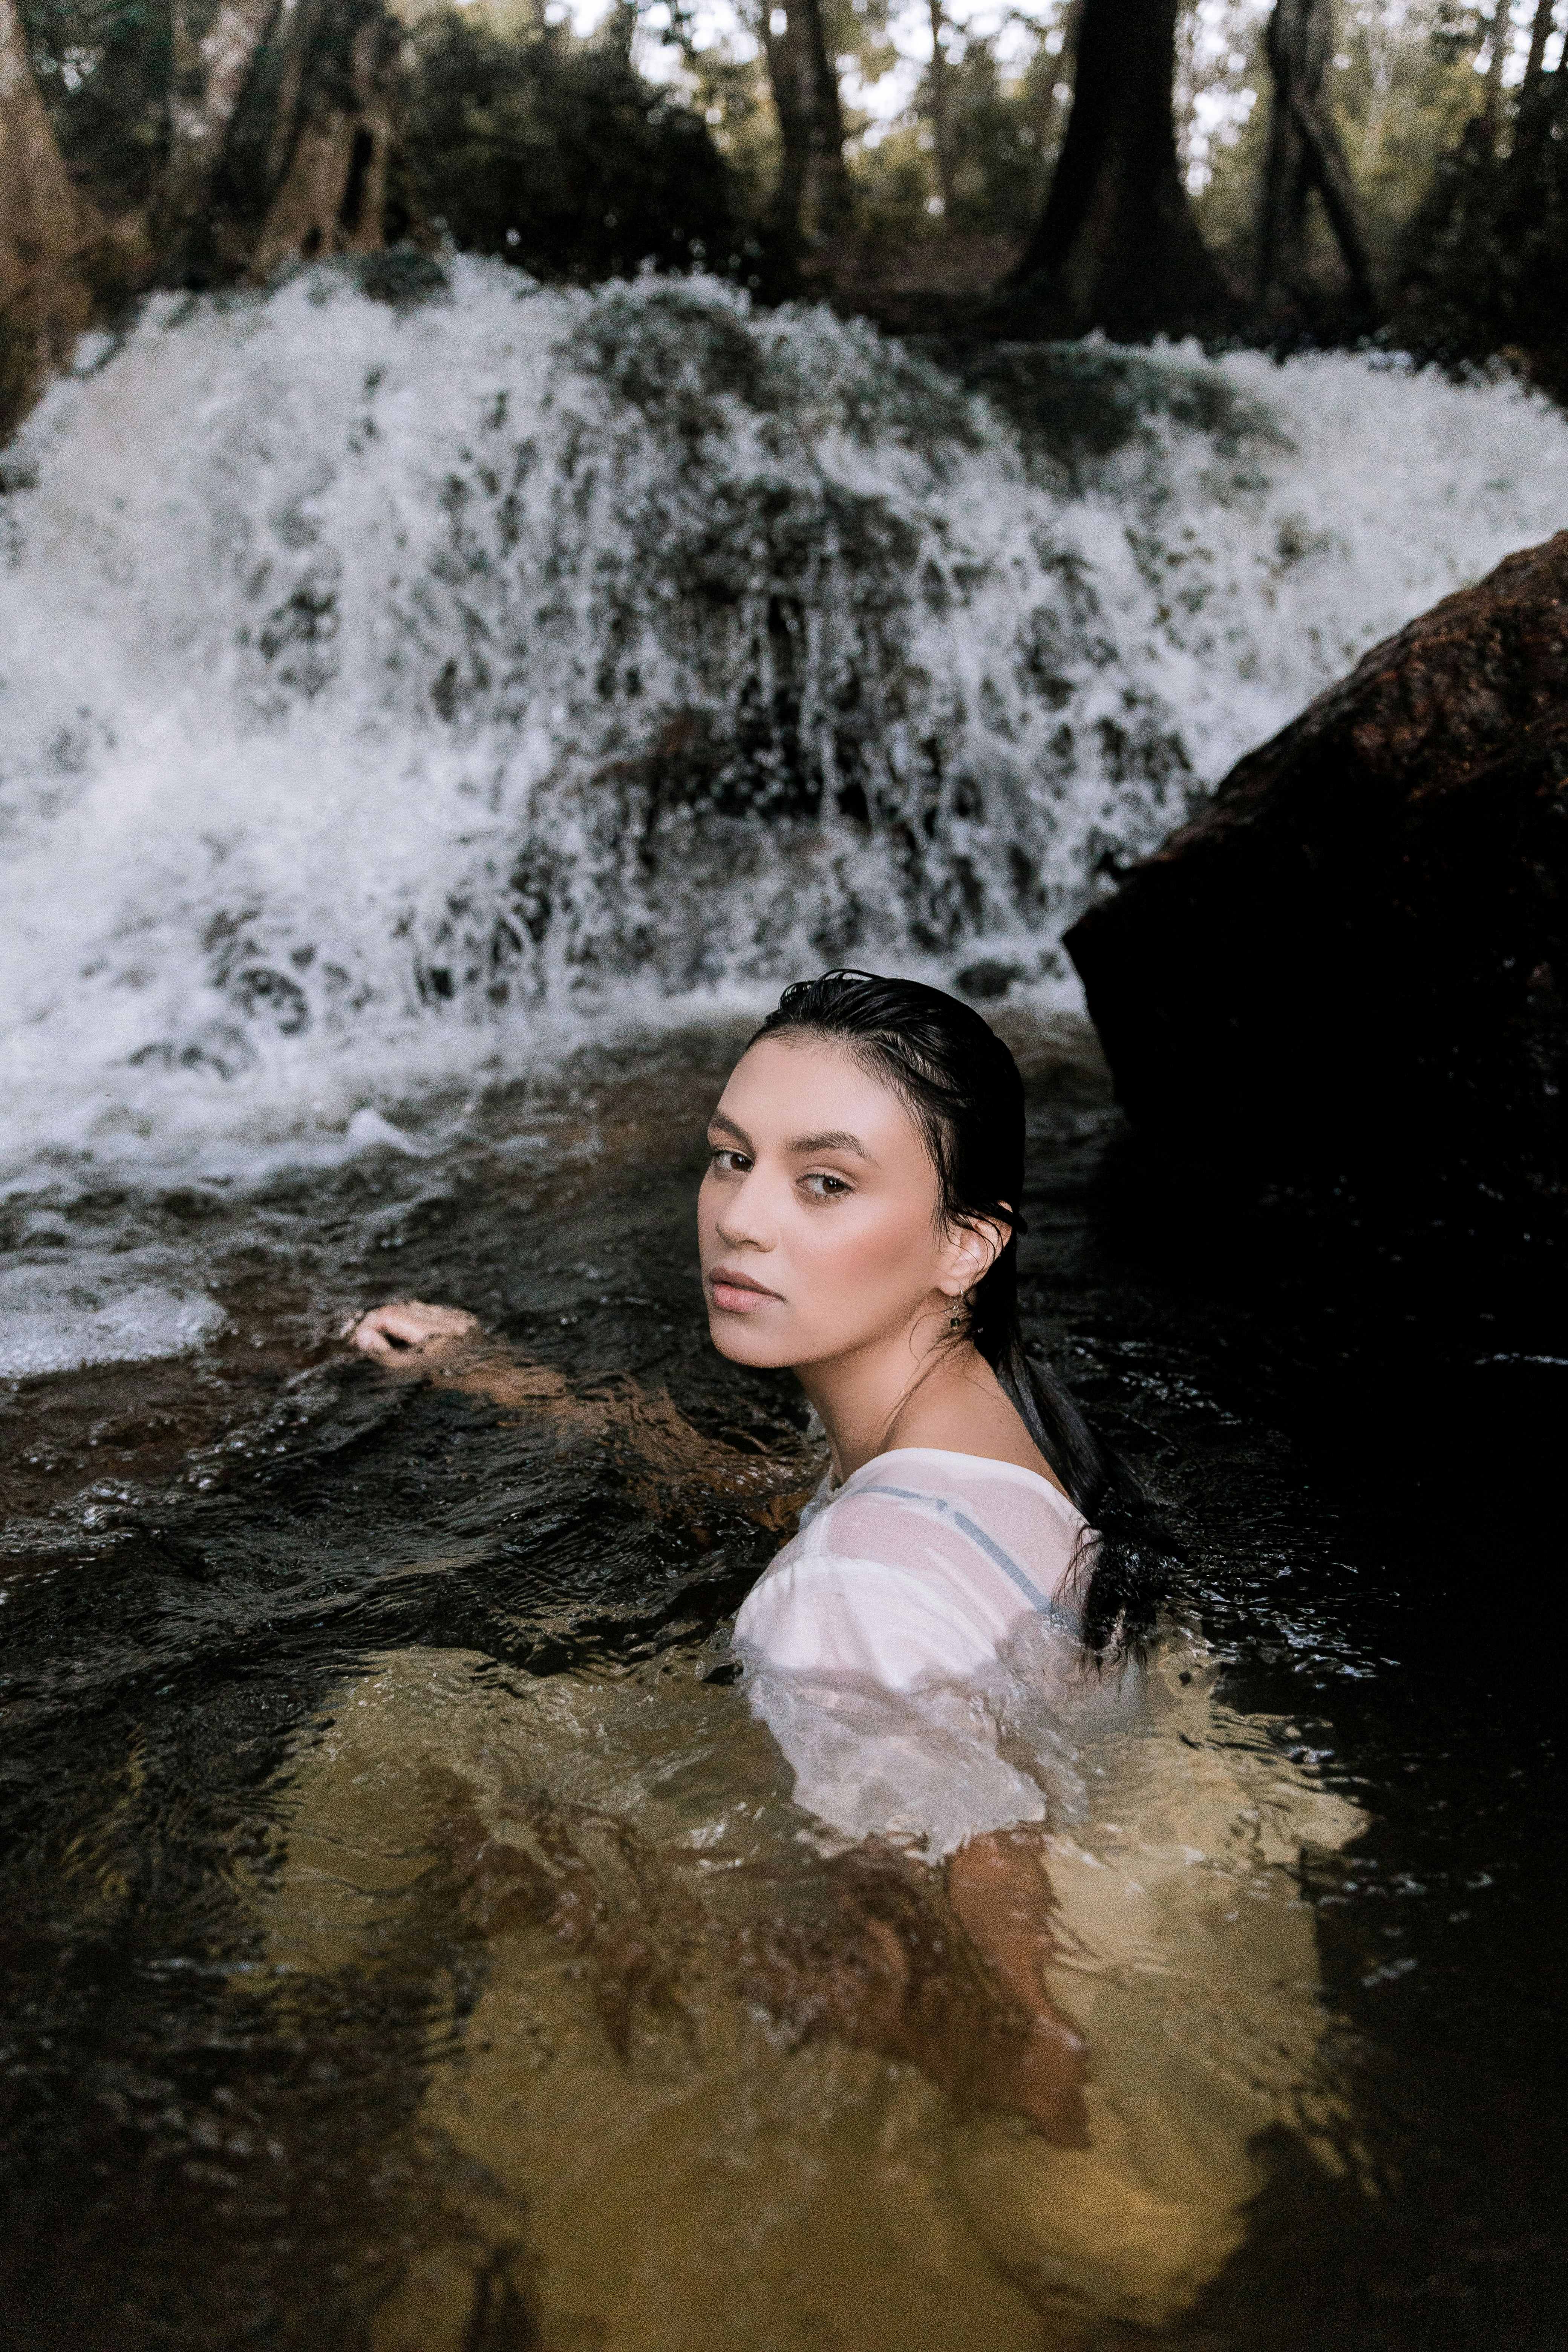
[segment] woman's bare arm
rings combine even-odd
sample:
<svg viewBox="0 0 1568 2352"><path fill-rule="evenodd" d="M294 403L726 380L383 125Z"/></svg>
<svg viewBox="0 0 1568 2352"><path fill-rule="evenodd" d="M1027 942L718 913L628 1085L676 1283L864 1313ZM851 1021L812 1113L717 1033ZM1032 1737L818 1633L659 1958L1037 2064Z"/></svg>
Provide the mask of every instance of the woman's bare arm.
<svg viewBox="0 0 1568 2352"><path fill-rule="evenodd" d="M752 1453L707 1438L687 1420L666 1392L649 1393L629 1376L616 1377L578 1395L561 1372L531 1360L485 1332L475 1317L460 1309L408 1298L377 1307L358 1318L348 1333L353 1344L390 1371L414 1373L552 1424L563 1438L614 1440L637 1458L644 1499L661 1512L680 1493L722 1498L768 1528L786 1533L820 1475L820 1463L805 1444L776 1454Z"/></svg>
<svg viewBox="0 0 1568 2352"><path fill-rule="evenodd" d="M1053 1901L1039 1829L1021 1825L976 1835L951 1857L948 1866L948 1897L968 1937L998 1979L1010 2002L1029 2023L1028 2036L1011 2061L1008 2105L1023 2106L1055 2146L1081 2147L1089 2145L1082 2092L1086 2046L1045 1991L1043 1970L1058 1948L1051 1927Z"/></svg>

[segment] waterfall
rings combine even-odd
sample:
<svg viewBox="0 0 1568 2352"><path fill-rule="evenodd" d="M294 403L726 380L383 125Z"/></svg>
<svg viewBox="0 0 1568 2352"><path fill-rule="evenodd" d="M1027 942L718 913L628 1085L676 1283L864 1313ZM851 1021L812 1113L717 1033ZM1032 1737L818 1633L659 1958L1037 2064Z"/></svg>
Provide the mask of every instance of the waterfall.
<svg viewBox="0 0 1568 2352"><path fill-rule="evenodd" d="M1389 630L1568 518L1568 420L1509 383L1460 386L1386 361L1013 348L955 369L816 309L762 312L717 281L648 278L579 293L542 289L496 264L317 268L265 297L154 299L122 340L91 339L0 461L0 1015L5 1143L130 1152L175 1132L304 1138L439 1082L468 1082L607 1014L763 1000L780 980L842 960L1076 1002L1058 936L1089 897L1179 821L1226 769Z"/></svg>

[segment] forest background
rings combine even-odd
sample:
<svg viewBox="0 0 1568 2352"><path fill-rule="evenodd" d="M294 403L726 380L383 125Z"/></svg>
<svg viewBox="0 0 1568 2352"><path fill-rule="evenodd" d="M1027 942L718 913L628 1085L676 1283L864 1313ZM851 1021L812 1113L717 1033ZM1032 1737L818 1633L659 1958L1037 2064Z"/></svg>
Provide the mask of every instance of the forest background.
<svg viewBox="0 0 1568 2352"><path fill-rule="evenodd" d="M152 289L252 286L336 253L394 299L436 278L452 248L493 255L544 280L585 283L641 269L714 271L766 301L815 296L894 330L963 341L1187 335L1272 347L1377 342L1446 367L1509 366L1568 396L1568 0L612 0L596 21L545 0L0 0L0 431L89 328L113 327Z"/></svg>

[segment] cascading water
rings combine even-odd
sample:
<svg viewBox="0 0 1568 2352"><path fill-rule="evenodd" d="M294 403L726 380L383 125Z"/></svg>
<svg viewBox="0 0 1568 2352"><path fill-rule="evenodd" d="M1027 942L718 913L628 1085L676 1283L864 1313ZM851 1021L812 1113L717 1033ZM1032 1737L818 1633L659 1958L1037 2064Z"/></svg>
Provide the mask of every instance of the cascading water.
<svg viewBox="0 0 1568 2352"><path fill-rule="evenodd" d="M433 299L399 305L320 271L264 299L154 302L121 349L93 348L7 453L0 657L5 893L4 1118L10 1139L133 1149L138 1132L307 1127L536 1045L575 1006L763 996L779 977L842 959L951 973L981 957L1071 1003L1058 935L1117 861L1149 847L1222 772L1387 630L1563 519L1568 424L1511 386L1463 389L1360 360L1076 353L999 355L978 395L924 359L819 311L762 314L714 282L647 280L577 295L540 290L498 267L459 262Z"/></svg>
<svg viewBox="0 0 1568 2352"><path fill-rule="evenodd" d="M226 1158L238 1170L387 1140L374 1109L506 1070L606 1014L759 1000L782 978L841 959L959 975L982 963L1050 1003L1074 1001L1058 933L1121 859L1149 847L1226 768L1389 628L1562 519L1568 425L1509 386L1468 390L1353 361L1005 350L965 380L822 311L761 314L712 281L546 293L499 268L459 262L442 284L317 270L264 300L155 302L122 346L89 345L6 457L0 511L0 845L8 916L0 942L0 1149L35 1189L40 1147L112 1162ZM121 1258L71 1268L69 1313L25 1266L4 1364L184 1345L182 1294L123 1325Z"/></svg>
<svg viewBox="0 0 1568 2352"><path fill-rule="evenodd" d="M1510 1647L1453 1639L1475 1617L1475 1515L1454 1508L1455 1461L1509 1462L1486 1507L1489 1557L1533 1559L1561 1416L1550 1298L1511 1305L1284 1214L1249 1218L1132 1153L1099 1186L1115 1112L1057 942L1084 898L1373 639L1564 518L1568 424L1508 385L1461 388L1358 360L1008 349L933 363L821 314L761 314L700 280L558 295L469 264L425 293L384 260L232 303L162 303L54 391L0 466L0 1460L5 1790L0 1829L0 2337L81 2352L1035 2352L1133 2340L1171 2352L1425 2352L1548 2341L1561 2300L1562 2199L1538 2156L1558 2122L1540 2036L1562 1969L1540 1863L1561 1817L1548 1714L1520 1705ZM832 956L927 971L994 994L1029 1088L1025 1326L1173 1517L1193 1560L1194 1620L1139 1676L1012 1706L1005 1758L1049 1792L1050 1997L1089 2042L1088 2148L1055 2146L1020 2108L1021 2031L932 1874L890 1847L827 1851L725 1654L724 1627L816 1471L785 1385L709 1348L690 1260L702 1121L768 992ZM409 1293L472 1308L488 1335L477 1359L380 1369L341 1342L352 1312Z"/></svg>

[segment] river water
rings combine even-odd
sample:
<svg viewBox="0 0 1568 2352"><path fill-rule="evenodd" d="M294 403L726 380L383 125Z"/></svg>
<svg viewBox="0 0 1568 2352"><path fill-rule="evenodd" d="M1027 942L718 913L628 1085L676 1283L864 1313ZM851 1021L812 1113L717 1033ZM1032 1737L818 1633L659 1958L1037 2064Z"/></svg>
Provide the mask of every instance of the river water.
<svg viewBox="0 0 1568 2352"><path fill-rule="evenodd" d="M123 349L93 349L7 455L4 747L7 975L0 1327L5 1472L4 2342L24 2347L880 2352L916 2347L1426 2347L1551 2342L1563 2292L1550 2030L1561 1942L1542 1848L1561 1815L1551 1704L1517 1654L1553 1639L1537 1569L1563 1365L1540 1279L1475 1274L1321 1203L1233 1196L1127 1138L1055 943L1063 922L1226 764L1380 634L1561 518L1568 427L1503 385L1461 390L1357 362L1005 355L972 387L821 317L752 319L717 289L521 295L500 272L460 272L446 293L316 276L264 302L153 310ZM725 1626L817 1466L789 1388L708 1352L690 1231L703 1116L776 978L849 950L980 994L1020 1053L1031 1099L1027 1321L1184 1532L1193 1589L1141 1683L1079 1694L1038 1756L1060 1932L1050 1991L1090 2043L1089 2150L1049 2147L1008 2099L1009 2017L919 1859L821 1837L734 1677ZM375 1368L341 1343L351 1313L397 1294L459 1301L532 1369L504 1400Z"/></svg>

